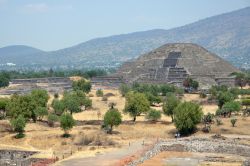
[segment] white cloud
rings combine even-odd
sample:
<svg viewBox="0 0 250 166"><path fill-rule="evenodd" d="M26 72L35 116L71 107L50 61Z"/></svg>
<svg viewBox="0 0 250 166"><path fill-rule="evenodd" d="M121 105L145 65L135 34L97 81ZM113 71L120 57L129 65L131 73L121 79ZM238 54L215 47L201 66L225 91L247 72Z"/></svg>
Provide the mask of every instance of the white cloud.
<svg viewBox="0 0 250 166"><path fill-rule="evenodd" d="M39 12L37 13L46 12L49 10L49 6L47 4L43 3L39 3L35 4L29 4L25 5L23 9L24 9L25 12L34 12L36 13Z"/></svg>

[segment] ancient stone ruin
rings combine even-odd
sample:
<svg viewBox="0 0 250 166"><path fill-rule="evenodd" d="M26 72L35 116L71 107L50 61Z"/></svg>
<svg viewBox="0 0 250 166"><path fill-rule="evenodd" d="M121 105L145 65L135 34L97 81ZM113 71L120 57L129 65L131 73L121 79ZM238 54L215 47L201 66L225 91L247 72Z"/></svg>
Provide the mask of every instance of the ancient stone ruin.
<svg viewBox="0 0 250 166"><path fill-rule="evenodd" d="M62 77L50 77L48 78L41 78L21 79L15 79L11 80L10 85L9 87L4 89L0 90L0 95L4 95L21 94L25 94L29 93L34 89L44 89L48 91L50 93L61 93L68 90L72 89L72 80L71 82L70 78Z"/></svg>
<svg viewBox="0 0 250 166"><path fill-rule="evenodd" d="M235 79L229 75L234 72L240 71L233 66L216 55L211 53L202 47L195 44L181 43L175 44L167 44L146 54L141 56L137 59L131 62L128 62L121 66L121 67L115 75L115 76L123 78L123 81L127 83L139 82L142 83L168 83L177 85L182 86L182 82L188 77L190 77L198 81L203 88L204 88L219 84L220 85L226 85L233 86Z"/></svg>

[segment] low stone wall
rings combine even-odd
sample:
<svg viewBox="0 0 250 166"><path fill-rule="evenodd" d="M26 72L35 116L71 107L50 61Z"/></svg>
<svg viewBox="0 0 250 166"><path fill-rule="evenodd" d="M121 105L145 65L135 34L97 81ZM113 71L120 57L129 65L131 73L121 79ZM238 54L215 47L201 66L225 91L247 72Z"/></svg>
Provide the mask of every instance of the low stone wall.
<svg viewBox="0 0 250 166"><path fill-rule="evenodd" d="M0 165L3 166L8 166L12 165L21 166L29 166L32 162L36 162L37 160L38 159L33 159L29 157L38 152L31 151L27 151L11 150L0 150Z"/></svg>
<svg viewBox="0 0 250 166"><path fill-rule="evenodd" d="M175 140L163 141L159 143L156 144L152 149L148 151L139 159L128 164L128 166L134 166L144 162L144 161L149 159L164 151L172 151L187 152L191 152L212 153L218 153L227 154L238 155L242 156L246 158L245 165L249 163L250 157L250 146L248 145L243 145L231 140L230 141L224 140L218 140L206 139L197 138L193 139L183 139Z"/></svg>

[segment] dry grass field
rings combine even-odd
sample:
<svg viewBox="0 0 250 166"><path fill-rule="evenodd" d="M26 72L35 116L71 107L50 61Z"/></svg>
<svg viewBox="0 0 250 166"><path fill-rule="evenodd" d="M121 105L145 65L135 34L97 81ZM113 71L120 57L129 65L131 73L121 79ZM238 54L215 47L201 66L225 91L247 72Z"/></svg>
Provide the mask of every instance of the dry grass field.
<svg viewBox="0 0 250 166"><path fill-rule="evenodd" d="M72 137L66 138L61 137L63 131L58 127L51 128L44 123L39 122L37 123L28 123L25 129L26 137L21 139L14 139L14 133L9 132L10 129L7 121L0 121L0 149L8 149L12 148L17 149L21 149L41 151L41 154L37 157L49 157L56 156L62 159L74 155L71 157L83 157L94 156L99 153L103 153L114 149L118 149L133 142L146 140L149 139L155 140L159 138L173 138L173 136L176 131L174 124L171 123L171 118L162 114L162 120L156 123L151 123L146 120L144 115L138 117L136 123L131 122L132 118L128 115L122 113L122 118L125 122L118 127L115 127L114 134L108 135L101 131L99 124L92 124L80 126L75 126L70 132ZM95 90L92 90L90 94L93 104L92 108L83 112L74 114L74 118L79 121L98 120L102 120L105 113L108 109L111 102L116 103L116 107L122 112L125 104L125 99L119 94L118 90L104 90L104 95L109 93L108 101L102 101L102 97L96 97ZM232 127L229 118L222 118L223 125L217 126L214 123L211 128L211 133L229 134L250 135L250 117L246 118L239 117L235 127ZM215 105L203 105L202 107L205 114L209 112L214 114L218 107ZM190 95L184 95L183 100L188 101L200 101L199 95L195 94ZM50 96L49 104L50 104L54 96ZM200 134L205 135L203 132L199 131L195 134ZM101 112L101 117L98 117L98 112ZM204 125L198 125L200 130ZM160 107L154 107L159 110L163 109ZM99 146L97 146L101 139L101 142Z"/></svg>

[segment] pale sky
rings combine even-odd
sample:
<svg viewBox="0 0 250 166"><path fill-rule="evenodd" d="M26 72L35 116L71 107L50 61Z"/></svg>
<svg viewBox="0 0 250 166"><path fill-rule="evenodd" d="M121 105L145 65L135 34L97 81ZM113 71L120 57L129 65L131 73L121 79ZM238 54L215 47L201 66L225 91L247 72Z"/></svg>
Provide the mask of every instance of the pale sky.
<svg viewBox="0 0 250 166"><path fill-rule="evenodd" d="M98 37L103 37L107 36L154 29L168 29L184 25L204 18L250 6L250 0L0 0L0 47L11 45L27 45L41 49L46 51L51 50L55 50L67 47Z"/></svg>

